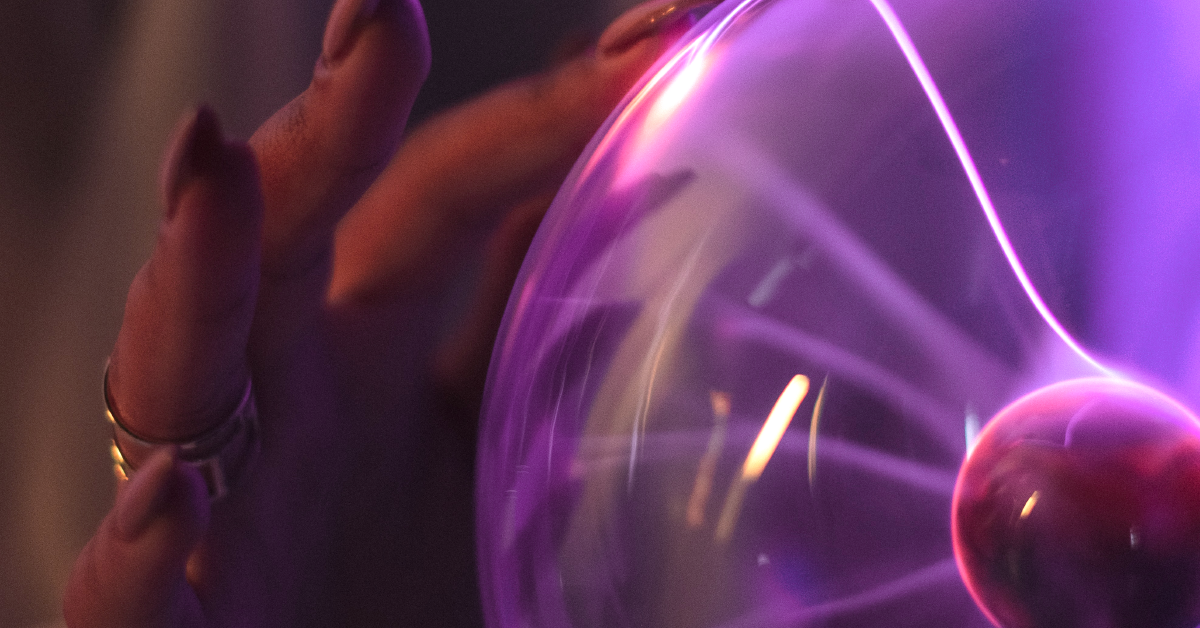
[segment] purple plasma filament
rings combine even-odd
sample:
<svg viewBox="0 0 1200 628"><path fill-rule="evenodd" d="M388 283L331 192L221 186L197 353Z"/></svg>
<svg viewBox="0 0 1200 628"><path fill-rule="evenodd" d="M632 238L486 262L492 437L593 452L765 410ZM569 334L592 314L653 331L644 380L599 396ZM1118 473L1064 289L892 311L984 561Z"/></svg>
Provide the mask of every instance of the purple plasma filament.
<svg viewBox="0 0 1200 628"><path fill-rule="evenodd" d="M984 432L960 473L953 507L955 551L965 579L976 601L1004 628L1064 628L1101 626L1117 628L1190 628L1200 622L1200 434L1200 426L1181 407L1145 387L1108 379L1085 379L1054 385L1022 398L1001 412Z"/></svg>

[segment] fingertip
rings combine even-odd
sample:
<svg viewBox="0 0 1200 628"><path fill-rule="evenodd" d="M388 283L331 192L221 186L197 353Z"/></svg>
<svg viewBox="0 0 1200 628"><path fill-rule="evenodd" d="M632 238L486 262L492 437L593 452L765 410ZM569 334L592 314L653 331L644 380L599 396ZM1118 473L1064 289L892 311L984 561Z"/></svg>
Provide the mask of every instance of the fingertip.
<svg viewBox="0 0 1200 628"><path fill-rule="evenodd" d="M179 197L185 186L194 179L216 169L221 162L224 137L217 114L208 106L202 104L185 114L181 119L163 156L159 186L162 196L161 200L166 218L171 219L179 205Z"/></svg>
<svg viewBox="0 0 1200 628"><path fill-rule="evenodd" d="M394 46L399 45L407 54L401 61L415 71L412 78L422 81L427 76L431 62L431 51L427 26L422 6L418 0L376 0L376 7L371 9L371 22L382 27L389 40L387 45Z"/></svg>
<svg viewBox="0 0 1200 628"><path fill-rule="evenodd" d="M310 130L332 135L335 141L326 143L324 149L353 151L353 158L382 167L398 143L412 105L430 70L431 58L428 34L421 5L414 0L341 0L334 8L327 30L323 53L315 69L312 83L304 101L304 123L312 126ZM347 16L357 12L359 17Z"/></svg>
<svg viewBox="0 0 1200 628"><path fill-rule="evenodd" d="M604 31L598 42L598 50L604 55L620 54L634 45L646 39L669 31L683 25L685 30L695 23L695 12L706 10L717 4L717 0L650 0L631 9L619 17Z"/></svg>
<svg viewBox="0 0 1200 628"><path fill-rule="evenodd" d="M708 0L682 0L644 20L645 9L615 29L633 34L610 35L608 48L595 47L536 76L509 83L432 119L410 133L388 168L350 215L339 226L335 263L327 297L333 304L378 301L414 286L419 266L423 277L467 225L482 224L497 208L504 208L543 189L556 189L597 129L643 73L693 25L693 13L712 2Z"/></svg>
<svg viewBox="0 0 1200 628"><path fill-rule="evenodd" d="M117 536L127 542L134 542L141 536L145 529L164 507L170 488L170 480L169 476L175 465L174 455L169 449L163 448L151 455L131 477L120 486L114 510Z"/></svg>
<svg viewBox="0 0 1200 628"><path fill-rule="evenodd" d="M116 536L125 543L136 544L149 535L167 536L157 541L190 549L207 525L210 509L207 496L207 489L202 476L196 468L181 461L174 447L163 447L148 458L119 491L114 510Z"/></svg>
<svg viewBox="0 0 1200 628"><path fill-rule="evenodd" d="M227 140L222 133L216 113L204 104L197 109L180 152L170 154L168 160L177 163L167 166L166 171L169 175L164 182L168 218L181 211L222 222L247 217L252 218L261 213L262 202L257 158L246 142ZM201 198L192 198L198 193Z"/></svg>
<svg viewBox="0 0 1200 628"><path fill-rule="evenodd" d="M431 63L429 38L422 8L417 0L338 0L333 9L326 29L322 53L315 68L312 83L305 98L303 125L318 125L309 130L352 128L358 123L382 127L391 126L398 118L402 126L412 100L428 75ZM366 113L388 113L392 115L350 119L348 107L353 109L385 107L387 111L377 110ZM318 118L327 114L339 115L339 119L323 120ZM377 137L358 138L368 144ZM272 135L280 130L268 123Z"/></svg>
<svg viewBox="0 0 1200 628"><path fill-rule="evenodd" d="M246 143L224 140L215 112L203 105L188 116L168 154L164 169L163 194L167 209L154 253L132 284L110 371L109 389L127 427L146 437L161 440L182 439L202 432L235 403L245 380L245 350L258 288L262 241L263 201L256 156Z"/></svg>
<svg viewBox="0 0 1200 628"><path fill-rule="evenodd" d="M430 68L429 40L423 13L418 0L381 0L373 7L363 0L341 0L333 9L324 47L308 89L264 123L249 140L259 159L267 210L264 228L264 276L276 284L299 275L310 281L312 295L319 295L326 279L310 269L323 268L338 221L371 185L392 158L403 137L409 113Z"/></svg>
<svg viewBox="0 0 1200 628"><path fill-rule="evenodd" d="M203 480L196 471L179 462L176 453L165 448L150 457L119 491L116 505L78 558L70 576L63 603L64 618L69 626L123 627L166 625L161 618L179 616L187 589L185 567L188 558L206 530L209 518L209 507Z"/></svg>
<svg viewBox="0 0 1200 628"><path fill-rule="evenodd" d="M211 258L211 248L226 243L238 243L238 248L251 253L258 245L263 203L258 164L254 153L245 142L225 140L216 112L206 105L201 105L188 115L164 160L161 186L165 208L164 234L175 241L196 243L202 257Z"/></svg>
<svg viewBox="0 0 1200 628"><path fill-rule="evenodd" d="M168 509L178 514L176 521L187 523L187 526L181 526L178 531L183 539L191 539L187 544L188 554L207 530L211 517L212 505L207 484L201 472L196 466L184 463L177 463L174 468L172 494L176 499Z"/></svg>

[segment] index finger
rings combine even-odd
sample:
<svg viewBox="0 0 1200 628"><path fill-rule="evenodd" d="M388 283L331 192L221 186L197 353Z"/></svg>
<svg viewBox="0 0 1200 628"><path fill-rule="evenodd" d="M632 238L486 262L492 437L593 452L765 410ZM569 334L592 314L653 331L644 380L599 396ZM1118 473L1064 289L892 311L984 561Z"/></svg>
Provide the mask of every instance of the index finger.
<svg viewBox="0 0 1200 628"><path fill-rule="evenodd" d="M464 228L496 220L498 214L531 197L554 191L597 128L645 70L693 24L689 11L715 2L711 0L659 0L640 5L617 20L602 36L600 47L537 76L510 83L428 121L411 134L379 180L340 225L337 235L337 256L328 298L333 302L370 300L394 290L417 275L429 279L440 251Z"/></svg>
<svg viewBox="0 0 1200 628"><path fill-rule="evenodd" d="M334 6L326 28L323 51L308 89L265 122L249 141L260 161L266 210L264 229L264 274L268 276L297 273L327 253L334 226L388 163L401 139L413 101L429 70L429 43L423 13L417 0L339 0Z"/></svg>

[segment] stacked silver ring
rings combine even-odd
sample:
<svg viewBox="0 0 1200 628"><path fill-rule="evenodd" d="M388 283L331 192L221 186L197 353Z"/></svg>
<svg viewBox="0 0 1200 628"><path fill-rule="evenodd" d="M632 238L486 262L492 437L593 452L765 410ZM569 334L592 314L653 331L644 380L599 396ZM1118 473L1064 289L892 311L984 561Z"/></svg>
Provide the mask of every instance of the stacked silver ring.
<svg viewBox="0 0 1200 628"><path fill-rule="evenodd" d="M258 418L252 383L248 378L241 401L230 416L212 428L192 439L185 441L166 441L147 438L130 430L114 409L108 386L108 368L106 365L103 386L106 416L114 428L110 453L114 462L114 472L119 479L126 479L158 449L169 446L177 448L180 461L199 470L207 486L210 499L215 501L225 496L236 479L249 463L258 446Z"/></svg>

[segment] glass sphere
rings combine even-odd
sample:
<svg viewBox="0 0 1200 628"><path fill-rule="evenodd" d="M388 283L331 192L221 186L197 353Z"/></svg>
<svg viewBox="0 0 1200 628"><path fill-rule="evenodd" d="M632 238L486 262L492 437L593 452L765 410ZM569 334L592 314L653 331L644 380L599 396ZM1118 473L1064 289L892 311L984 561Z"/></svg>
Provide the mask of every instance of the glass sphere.
<svg viewBox="0 0 1200 628"><path fill-rule="evenodd" d="M1109 8L1135 4L899 1L895 11L883 0L731 0L713 10L650 72L599 132L563 186L530 248L498 336L484 400L477 469L478 556L485 614L490 628L985 627L991 624L961 577L954 551L951 504L961 463L988 419L1025 394L1075 378L1118 378L1113 368L1083 349L1054 314L1087 306L1065 268L1081 268L1073 229L1092 219L1086 210L1105 201L1128 203L1149 172L1101 159L1109 148L1134 136L1095 102L1116 84L1093 80L1095 68L1126 71L1125 49L1091 44L1088 28L1122 17ZM1163 196L1155 207L1191 207L1195 197L1181 184L1178 204ZM976 585L975 596L988 600L991 585Z"/></svg>

